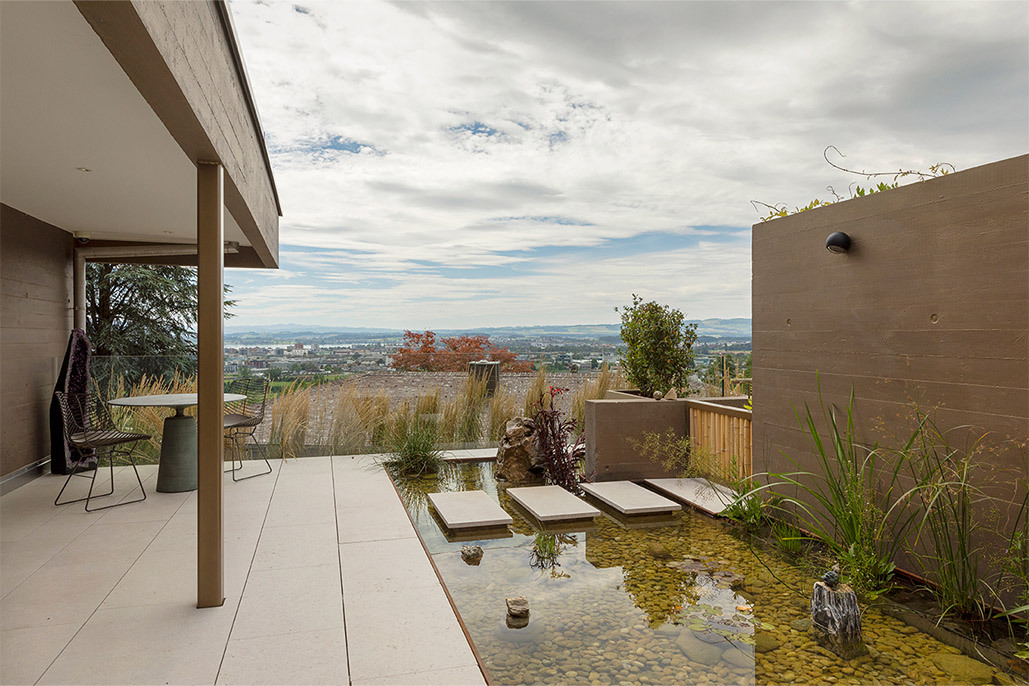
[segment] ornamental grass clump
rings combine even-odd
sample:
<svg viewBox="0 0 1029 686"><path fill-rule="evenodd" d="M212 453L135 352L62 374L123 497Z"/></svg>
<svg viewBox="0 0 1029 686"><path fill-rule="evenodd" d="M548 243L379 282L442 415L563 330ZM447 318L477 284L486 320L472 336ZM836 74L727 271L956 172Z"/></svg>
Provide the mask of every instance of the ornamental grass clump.
<svg viewBox="0 0 1029 686"><path fill-rule="evenodd" d="M806 402L803 415L795 410L798 421L814 448L817 470L801 470L795 458L785 457L799 468L794 472L768 474L770 483L754 489L755 493L766 489L774 496L766 501L766 506L779 518L792 522L818 539L841 564L847 582L871 598L892 589L896 555L904 549L919 512L907 505L922 488L917 482L905 491L901 485L902 469L910 463L904 458L917 436L912 437L901 451L885 451L874 445L870 448L857 443L853 418L853 391L842 418L823 401L819 382L818 393L827 432L824 438Z"/></svg>
<svg viewBox="0 0 1029 686"><path fill-rule="evenodd" d="M269 444L278 446L281 458L296 458L302 455L306 442L306 436L310 421L310 388L301 390L300 381L294 381L285 388L272 404L271 436Z"/></svg>
<svg viewBox="0 0 1029 686"><path fill-rule="evenodd" d="M518 404L516 398L510 394L503 388L499 388L489 400L488 419L488 439L495 441L502 440L505 434L507 422L516 417L518 412Z"/></svg>
<svg viewBox="0 0 1029 686"><path fill-rule="evenodd" d="M632 305L615 310L621 313L621 339L626 345L620 361L620 366L630 384L634 385L645 397L651 397L656 391L666 394L673 388L680 394L687 394L689 373L693 360L692 347L696 340L696 324L685 324L683 312L659 304L653 301L644 303L638 295L633 294Z"/></svg>
<svg viewBox="0 0 1029 686"><path fill-rule="evenodd" d="M986 434L975 435L970 427L959 427L943 432L929 416L916 409L917 425L916 436L907 452L922 483L918 501L923 513L911 548L919 573L933 582L927 587L945 614L954 614L964 618L983 619L989 615L992 597L999 594L992 589L982 572L992 561L982 532L993 530L1000 517L997 498L988 494L987 489L991 484L992 462ZM955 445L952 438L956 434L965 434L960 445ZM1020 511L1012 536L1017 536L1022 515Z"/></svg>
<svg viewBox="0 0 1029 686"><path fill-rule="evenodd" d="M608 364L604 362L598 375L577 390L573 397L572 408L572 416L581 428L585 426L585 413L586 401L603 399L608 391L612 388L617 376L610 370Z"/></svg>
<svg viewBox="0 0 1029 686"><path fill-rule="evenodd" d="M409 475L419 475L437 472L444 463L443 453L438 446L439 438L438 427L434 421L419 416L410 420L403 419L397 414L397 419L392 428L389 439L389 456L384 463L395 471Z"/></svg>

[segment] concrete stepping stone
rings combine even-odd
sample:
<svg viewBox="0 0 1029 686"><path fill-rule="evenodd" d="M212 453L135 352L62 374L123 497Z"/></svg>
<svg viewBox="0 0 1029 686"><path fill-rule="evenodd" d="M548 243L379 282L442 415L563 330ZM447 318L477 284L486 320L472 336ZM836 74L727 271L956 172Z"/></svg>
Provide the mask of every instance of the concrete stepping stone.
<svg viewBox="0 0 1029 686"><path fill-rule="evenodd" d="M513 500L520 505L541 523L591 519L601 515L600 511L557 485L509 488L505 491L510 495Z"/></svg>
<svg viewBox="0 0 1029 686"><path fill-rule="evenodd" d="M447 528L454 530L464 530L476 528L496 528L511 524L514 520L488 494L480 490L466 491L427 494L429 501Z"/></svg>
<svg viewBox="0 0 1029 686"><path fill-rule="evenodd" d="M712 515L719 515L735 498L733 492L727 488L703 478L663 478L659 479L647 479L643 482L663 494L683 502Z"/></svg>
<svg viewBox="0 0 1029 686"><path fill-rule="evenodd" d="M460 450L446 451L443 455L443 461L450 463L483 462L496 461L496 449L462 449Z"/></svg>
<svg viewBox="0 0 1029 686"><path fill-rule="evenodd" d="M670 513L683 509L680 504L630 481L613 481L579 485L583 491L625 515L637 515Z"/></svg>

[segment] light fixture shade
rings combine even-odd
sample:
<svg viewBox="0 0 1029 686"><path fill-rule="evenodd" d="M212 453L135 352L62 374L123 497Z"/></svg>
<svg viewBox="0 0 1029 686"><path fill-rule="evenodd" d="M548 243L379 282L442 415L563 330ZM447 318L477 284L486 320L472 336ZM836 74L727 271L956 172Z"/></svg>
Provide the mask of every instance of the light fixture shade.
<svg viewBox="0 0 1029 686"><path fill-rule="evenodd" d="M830 234L826 240L826 248L831 252L839 254L847 252L851 245L851 239L849 235L843 232L835 232Z"/></svg>

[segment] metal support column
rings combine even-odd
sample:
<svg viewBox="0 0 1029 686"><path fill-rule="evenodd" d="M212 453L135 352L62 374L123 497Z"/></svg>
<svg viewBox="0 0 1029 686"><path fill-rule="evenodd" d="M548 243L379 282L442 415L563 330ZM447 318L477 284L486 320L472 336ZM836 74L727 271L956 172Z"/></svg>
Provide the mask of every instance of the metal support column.
<svg viewBox="0 0 1029 686"><path fill-rule="evenodd" d="M197 167L198 331L198 528L197 607L220 607L224 602L223 510L222 495L223 481L223 265L224 206L223 169L221 164L200 162Z"/></svg>

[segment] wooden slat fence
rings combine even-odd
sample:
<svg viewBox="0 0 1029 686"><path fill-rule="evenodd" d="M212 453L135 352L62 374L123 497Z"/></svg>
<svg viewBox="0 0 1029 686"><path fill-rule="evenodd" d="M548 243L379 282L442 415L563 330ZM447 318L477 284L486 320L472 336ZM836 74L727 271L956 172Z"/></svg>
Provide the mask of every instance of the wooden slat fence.
<svg viewBox="0 0 1029 686"><path fill-rule="evenodd" d="M742 408L746 397L711 400L687 399L688 415L691 449L700 459L709 458L713 460L712 467L717 475L730 479L743 479L751 476L753 471L752 454L752 410Z"/></svg>

